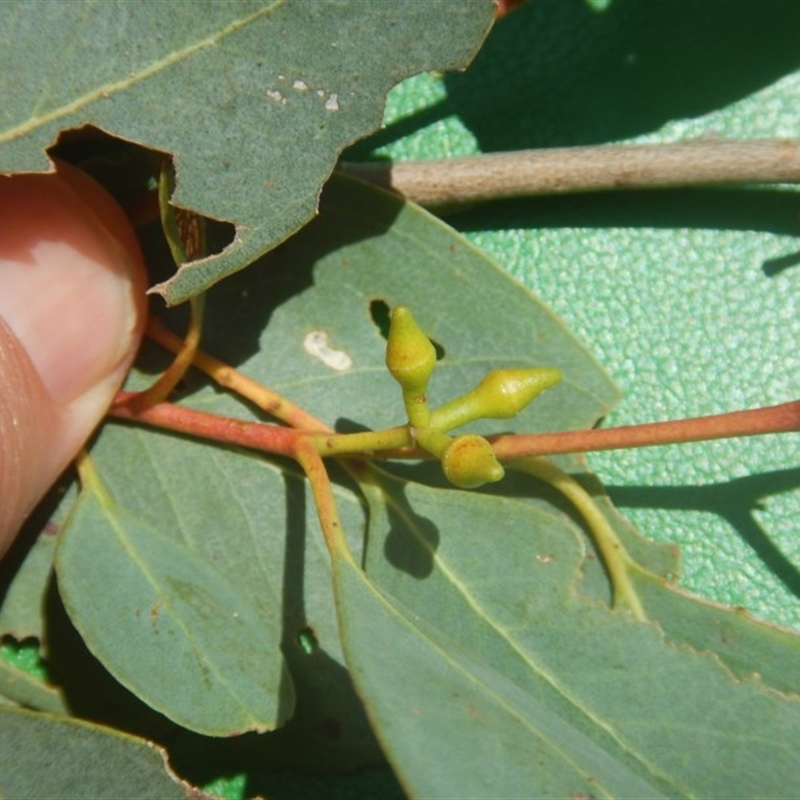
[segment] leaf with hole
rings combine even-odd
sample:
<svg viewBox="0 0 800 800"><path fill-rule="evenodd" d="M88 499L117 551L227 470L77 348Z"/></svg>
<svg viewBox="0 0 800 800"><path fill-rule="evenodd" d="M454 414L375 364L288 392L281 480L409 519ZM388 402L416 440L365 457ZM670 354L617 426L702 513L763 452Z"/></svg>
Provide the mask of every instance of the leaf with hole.
<svg viewBox="0 0 800 800"><path fill-rule="evenodd" d="M184 268L159 289L172 304L187 299L281 242L313 216L319 192L344 147L380 126L386 92L404 77L424 70L464 68L491 25L494 6L487 0L373 3L318 0L263 0L247 3L230 0L205 5L110 2L98 4L6 4L0 74L15 76L5 83L0 122L0 171L40 170L48 166L43 151L55 143L61 131L90 126L173 157L177 168L176 204L237 225L237 239L224 253Z"/></svg>

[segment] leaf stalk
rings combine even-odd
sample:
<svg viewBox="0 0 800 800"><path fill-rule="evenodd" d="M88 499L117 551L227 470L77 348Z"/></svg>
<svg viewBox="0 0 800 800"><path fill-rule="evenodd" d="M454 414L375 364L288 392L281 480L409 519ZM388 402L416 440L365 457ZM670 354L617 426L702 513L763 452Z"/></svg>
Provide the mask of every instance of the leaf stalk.
<svg viewBox="0 0 800 800"><path fill-rule="evenodd" d="M631 582L629 573L631 569L642 569L631 557L615 532L592 498L574 478L543 458L527 458L512 462L511 466L532 476L550 485L565 497L578 511L588 526L602 558L612 584L614 608L627 608L637 620L646 621L647 617L640 599Z"/></svg>

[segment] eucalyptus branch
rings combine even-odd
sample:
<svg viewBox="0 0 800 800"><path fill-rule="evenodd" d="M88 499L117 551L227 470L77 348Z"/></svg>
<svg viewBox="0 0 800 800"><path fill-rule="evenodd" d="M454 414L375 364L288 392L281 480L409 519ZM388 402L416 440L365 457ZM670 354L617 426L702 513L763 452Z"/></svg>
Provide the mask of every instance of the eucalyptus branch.
<svg viewBox="0 0 800 800"><path fill-rule="evenodd" d="M513 434L490 438L496 455L502 461L534 455L549 455L676 444L725 438L733 438L800 431L800 400L761 408L678 420L616 427L535 434Z"/></svg>
<svg viewBox="0 0 800 800"><path fill-rule="evenodd" d="M148 389L140 393L135 401L130 401L142 409L167 400L193 363L198 351L202 329L202 319L204 307L205 294L190 299L190 324L184 341L175 336L176 345L173 350L175 357L170 365ZM159 323L152 315L147 321L146 334L156 340Z"/></svg>
<svg viewBox="0 0 800 800"><path fill-rule="evenodd" d="M366 458L432 458L431 453L414 446L407 424L384 430L347 434L334 433L327 429L299 429L226 417L168 403L160 403L144 408L139 407L137 392L120 392L109 410L109 416L216 442L291 457L296 443L302 437L323 457L340 456L358 456ZM780 405L671 421L547 433L515 433L488 437L498 461L505 462L527 457L646 447L800 431L800 400Z"/></svg>
<svg viewBox="0 0 800 800"><path fill-rule="evenodd" d="M135 422L223 444L237 446L292 457L297 439L304 434L295 429L226 417L199 411L169 403L158 403L142 409L138 401L140 393L119 391L109 411L111 417Z"/></svg>
<svg viewBox="0 0 800 800"><path fill-rule="evenodd" d="M421 448L411 446L412 439L407 426L350 434L336 434L327 429L297 429L221 416L168 403L160 403L141 410L135 402L139 393L119 392L109 411L109 416L164 429L219 443L243 447L279 455L292 456L295 443L301 438L306 439L322 457L339 456L358 456L372 458L431 458L431 454ZM526 457L677 444L725 438L734 438L800 431L800 400L789 403L756 409L678 420L607 428L528 434L507 434L488 437L496 457L503 463Z"/></svg>
<svg viewBox="0 0 800 800"><path fill-rule="evenodd" d="M120 392L109 413L113 416L136 421L219 442L296 458L301 441L303 450L310 448L321 458L335 456L398 458L436 457L450 483L461 488L473 488L503 479L502 463L531 457L598 450L640 447L772 433L800 431L800 401L756 409L681 420L611 428L483 437L474 434L448 435L448 431L480 418L512 419L537 396L562 380L559 370L548 368L491 370L474 388L433 411L427 405L427 385L436 365L435 351L407 308L397 307L392 313L388 336L386 366L401 388L408 418L405 424L382 430L340 435L281 396L208 355L195 351L195 363L220 383L272 412L277 411L290 423L309 423L309 427L288 427L228 418L160 402L143 403L152 393ZM185 352L185 343L155 322L151 324L149 334L180 354Z"/></svg>
<svg viewBox="0 0 800 800"><path fill-rule="evenodd" d="M357 455L370 457L380 453L384 456L401 457L405 454L417 454L418 450L414 446L414 442L408 424L377 431L366 431L348 434L334 434L312 435L308 437L317 451L322 457Z"/></svg>
<svg viewBox="0 0 800 800"><path fill-rule="evenodd" d="M786 139L766 139L743 141L699 139L670 144L626 144L528 150L417 162L342 163L339 168L341 172L394 191L419 204L431 208L517 197L600 191L668 188L704 185L754 183L791 183L800 181L800 142Z"/></svg>

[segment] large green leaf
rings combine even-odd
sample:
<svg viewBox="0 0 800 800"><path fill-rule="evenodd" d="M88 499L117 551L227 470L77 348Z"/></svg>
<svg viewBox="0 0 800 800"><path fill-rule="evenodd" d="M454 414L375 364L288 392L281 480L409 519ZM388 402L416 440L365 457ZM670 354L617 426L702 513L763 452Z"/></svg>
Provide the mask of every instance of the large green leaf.
<svg viewBox="0 0 800 800"><path fill-rule="evenodd" d="M111 500L101 488L90 484L84 490L60 543L57 561L61 593L83 636L112 673L144 698L151 707L194 729L213 735L228 735L252 729L272 730L291 715L294 703L292 687L287 682L279 652L280 626L266 624L248 595L212 563L163 531L168 530L166 518L149 518ZM189 542L197 533L187 515L175 521ZM92 568L85 563L86 554L91 552ZM246 658L240 643L248 642ZM278 618L274 612L267 617L270 623Z"/></svg>
<svg viewBox="0 0 800 800"><path fill-rule="evenodd" d="M293 684L285 670L284 653L295 679L312 666L315 679L331 687L331 698L344 697L349 683L342 670L328 664L322 653L340 661L335 621L330 604L328 560L318 536L306 541L306 520L313 520L313 508L304 508L304 490L295 470L238 452L209 447L187 439L110 424L91 452L113 504L101 503L90 494L82 496L61 536L57 561L60 591L69 613L89 647L118 680L152 706L182 725L206 734L225 735L255 728L274 728L291 717L295 706ZM303 656L302 634L317 642L315 657ZM360 505L351 499L353 531L358 532L361 522ZM214 391L205 392L205 399L213 401ZM343 489L343 500L353 497Z"/></svg>
<svg viewBox="0 0 800 800"><path fill-rule="evenodd" d="M553 308L595 353L625 391L625 399L608 417L607 424L626 424L683 417L787 401L800 396L798 341L800 336L798 246L800 199L794 186L587 195L503 203L450 216L449 220ZM601 14L587 2L527 3L499 23L471 68L462 76L414 78L390 95L380 157L429 159L521 148L598 144L619 141L673 141L696 137L796 137L800 86L800 58L793 34L800 22L800 5L792 0L682 0L612 0ZM800 571L798 434L591 455L588 460L619 506L646 535L681 547L681 582L688 590L800 629Z"/></svg>
<svg viewBox="0 0 800 800"><path fill-rule="evenodd" d="M180 3L77 2L4 4L0 46L0 171L41 170L47 166L44 149L54 143L60 131L90 124L116 136L172 155L177 169L176 204L237 225L237 240L221 255L186 268L160 289L171 302L178 302L242 267L301 227L313 215L321 183L329 176L341 148L379 127L386 91L406 76L423 70L463 68L474 54L492 19L493 4L487 0L374 2L318 0L231 0L202 4Z"/></svg>
<svg viewBox="0 0 800 800"><path fill-rule="evenodd" d="M0 751L3 755L0 771L0 797L37 800L45 797L54 800L70 800L74 798L157 800L186 797L188 788L172 778L165 769L164 753L147 742L87 723L43 714L0 708Z"/></svg>
<svg viewBox="0 0 800 800"><path fill-rule="evenodd" d="M613 758L564 717L553 713L535 694L526 692L449 639L446 631L430 627L396 601L373 588L355 563L339 555L333 563L343 638L356 676L383 742L409 794L416 797L453 797L465 790L477 797L580 796L599 791L606 795L651 798L664 796L619 760Z"/></svg>

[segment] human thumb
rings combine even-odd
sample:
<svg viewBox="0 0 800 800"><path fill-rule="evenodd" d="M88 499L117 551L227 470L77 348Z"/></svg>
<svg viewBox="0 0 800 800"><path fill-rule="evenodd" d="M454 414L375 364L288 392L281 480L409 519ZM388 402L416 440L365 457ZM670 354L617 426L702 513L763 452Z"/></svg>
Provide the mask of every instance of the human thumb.
<svg viewBox="0 0 800 800"><path fill-rule="evenodd" d="M74 167L58 162L54 173L0 176L0 558L4 554L29 513L95 429L120 386L139 346L145 317L144 296L146 273L132 228L114 200L98 185Z"/></svg>

